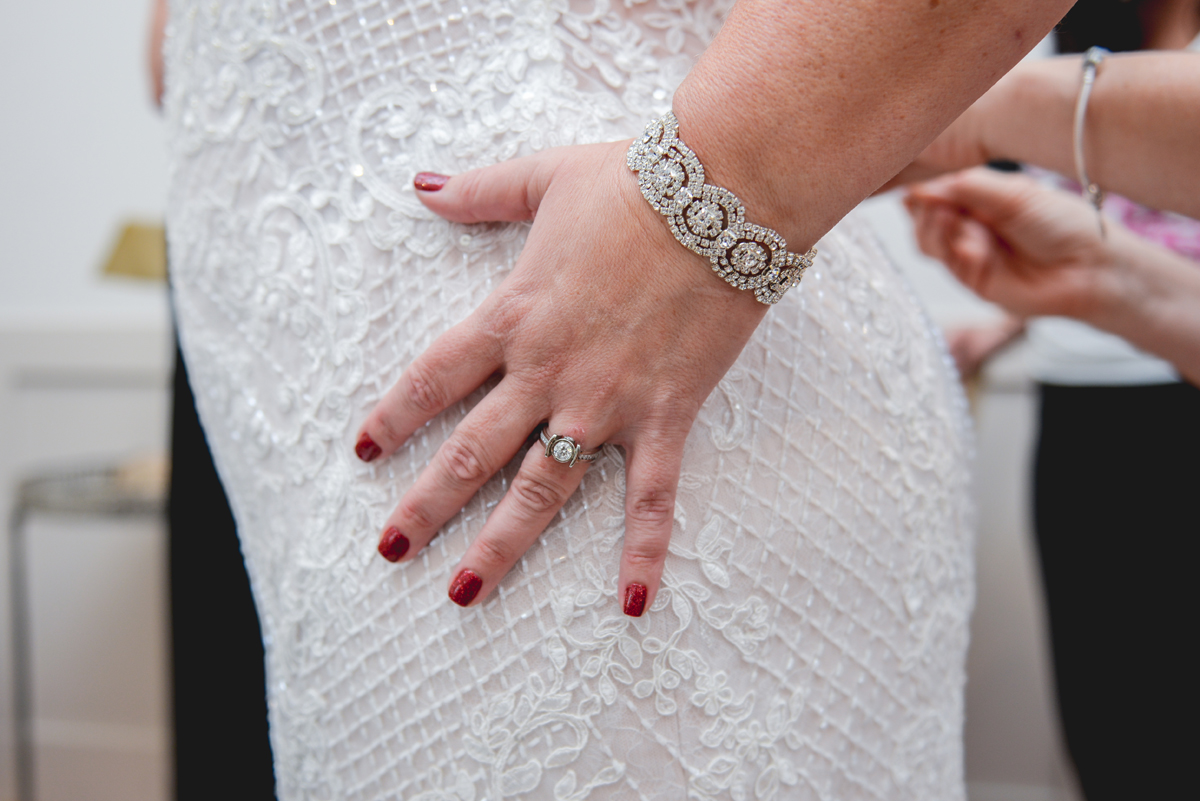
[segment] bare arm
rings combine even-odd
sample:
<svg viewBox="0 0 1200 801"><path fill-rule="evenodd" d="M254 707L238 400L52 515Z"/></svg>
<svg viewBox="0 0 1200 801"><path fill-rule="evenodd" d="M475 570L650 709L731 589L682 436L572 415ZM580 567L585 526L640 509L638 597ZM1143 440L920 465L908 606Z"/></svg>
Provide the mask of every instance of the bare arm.
<svg viewBox="0 0 1200 801"><path fill-rule="evenodd" d="M152 98L155 105L161 108L163 99L164 87L164 64L163 49L168 13L167 0L152 0L151 13L148 29L147 44L148 73L150 78Z"/></svg>
<svg viewBox="0 0 1200 801"><path fill-rule="evenodd" d="M1089 176L1102 187L1144 204L1200 218L1200 70L1200 54L1177 52L1149 52L1112 55L1101 66L1088 107L1085 148ZM955 122L891 184L903 183L1001 158L1032 164L1069 176L1074 176L1072 140L1073 111L1080 85L1081 59L1077 55L1020 64Z"/></svg>
<svg viewBox="0 0 1200 801"><path fill-rule="evenodd" d="M1034 46L1071 6L1070 0L971 3L912 0L869 2L746 0L737 4L723 29L675 95L674 105L685 140L694 148L717 184L730 188L746 202L747 209L803 250L906 164Z"/></svg>

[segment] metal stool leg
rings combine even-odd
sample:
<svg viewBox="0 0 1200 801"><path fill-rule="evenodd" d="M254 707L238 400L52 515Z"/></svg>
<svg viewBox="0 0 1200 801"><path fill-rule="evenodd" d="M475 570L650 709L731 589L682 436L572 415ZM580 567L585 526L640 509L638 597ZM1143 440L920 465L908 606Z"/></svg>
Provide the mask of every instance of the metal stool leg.
<svg viewBox="0 0 1200 801"><path fill-rule="evenodd" d="M9 537L10 599L13 666L14 719L16 754L17 801L34 801L34 749L33 745L31 664L24 524L28 510L23 498L18 498L10 518Z"/></svg>
<svg viewBox="0 0 1200 801"><path fill-rule="evenodd" d="M122 477L122 468L109 466L35 476L20 482L9 524L9 555L13 654L17 797L18 801L34 801L36 788L33 707L32 641L25 524L30 513L39 511L105 517L161 516L164 495L160 487Z"/></svg>

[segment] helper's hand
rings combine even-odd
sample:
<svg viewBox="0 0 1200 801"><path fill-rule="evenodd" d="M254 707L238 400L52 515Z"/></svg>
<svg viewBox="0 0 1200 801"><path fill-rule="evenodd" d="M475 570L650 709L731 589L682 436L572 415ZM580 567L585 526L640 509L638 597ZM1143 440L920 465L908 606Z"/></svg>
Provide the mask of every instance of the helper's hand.
<svg viewBox="0 0 1200 801"><path fill-rule="evenodd" d="M441 336L412 363L362 426L357 452L368 461L393 454L422 425L499 373L503 379L462 421L388 519L379 551L393 561L413 558L486 481L517 454L540 423L548 421L550 432L575 438L587 452L605 443L621 445L627 454L626 529L618 586L627 614L638 615L653 602L667 552L684 441L703 402L736 359L767 309L750 293L735 290L710 271L707 261L676 242L665 220L644 200L624 160L628 142L560 148L449 178L423 173L415 181L421 201L441 216L460 223L535 220L515 270L470 317ZM526 452L517 477L451 576L450 596L463 607L486 597L551 521L581 481L587 463L559 464L537 443Z"/></svg>
<svg viewBox="0 0 1200 801"><path fill-rule="evenodd" d="M1093 315L1101 298L1113 295L1112 284L1120 279L1119 268L1107 243L1101 238L1095 212L1086 202L1075 196L1045 188L1025 176L1004 174L985 168L977 168L912 186L904 202L915 222L918 245L927 254L942 261L968 288L1017 316L1058 315L1087 319ZM1122 237L1128 233L1108 223Z"/></svg>
<svg viewBox="0 0 1200 801"><path fill-rule="evenodd" d="M946 331L946 339L948 348L962 379L967 380L977 375L989 360L1024 331L1025 323L1020 317L1007 316L1000 321L985 325L952 329Z"/></svg>

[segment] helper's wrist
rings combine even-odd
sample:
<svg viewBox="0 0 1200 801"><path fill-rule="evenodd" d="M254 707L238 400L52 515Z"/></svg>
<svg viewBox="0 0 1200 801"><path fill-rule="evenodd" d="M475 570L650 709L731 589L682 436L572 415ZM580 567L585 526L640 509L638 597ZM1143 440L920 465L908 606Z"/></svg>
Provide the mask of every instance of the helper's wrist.
<svg viewBox="0 0 1200 801"><path fill-rule="evenodd" d="M1157 270L1162 268L1162 261L1171 259L1173 254L1162 252L1123 227L1109 221L1108 235L1101 262L1093 272L1094 277L1082 308L1081 319L1098 328L1121 334L1138 320L1150 316L1152 307L1160 300L1161 288L1154 278Z"/></svg>
<svg viewBox="0 0 1200 801"><path fill-rule="evenodd" d="M966 134L969 141L979 152L981 164L996 160L1006 160L1020 161L1019 148L1014 148L1009 141L1012 137L1009 128L1018 109L1021 94L1028 91L1026 84L1030 77L1021 73L1021 64L1003 77L971 106L964 115L967 126Z"/></svg>
<svg viewBox="0 0 1200 801"><path fill-rule="evenodd" d="M1156 245L1138 239L1130 232L1119 228L1112 232L1114 263L1110 276L1113 280L1101 287L1101 302L1089 322L1097 327L1123 337L1135 346L1168 360L1190 381L1200 382L1200 325L1196 311L1200 304L1200 272L1194 262Z"/></svg>

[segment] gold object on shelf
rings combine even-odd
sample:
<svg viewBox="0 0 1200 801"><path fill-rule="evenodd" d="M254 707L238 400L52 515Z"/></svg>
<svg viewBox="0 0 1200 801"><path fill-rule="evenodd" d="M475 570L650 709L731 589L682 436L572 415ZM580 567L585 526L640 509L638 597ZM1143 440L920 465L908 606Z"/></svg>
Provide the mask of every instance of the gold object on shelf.
<svg viewBox="0 0 1200 801"><path fill-rule="evenodd" d="M108 276L122 276L148 280L166 280L167 271L166 248L164 227L159 224L128 223L122 229L118 239L103 268L103 273Z"/></svg>

